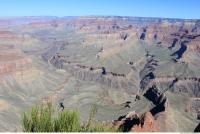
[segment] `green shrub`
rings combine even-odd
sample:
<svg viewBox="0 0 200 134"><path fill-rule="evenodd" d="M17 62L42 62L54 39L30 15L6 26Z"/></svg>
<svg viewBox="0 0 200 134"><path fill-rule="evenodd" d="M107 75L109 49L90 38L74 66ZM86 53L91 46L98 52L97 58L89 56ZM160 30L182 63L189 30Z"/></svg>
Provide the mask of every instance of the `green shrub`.
<svg viewBox="0 0 200 134"><path fill-rule="evenodd" d="M54 119L54 131L57 132L76 132L80 131L80 121L78 113L75 111L66 110L64 111L60 113L59 113L58 117Z"/></svg>
<svg viewBox="0 0 200 134"><path fill-rule="evenodd" d="M23 115L23 125L24 131L29 132L52 132L53 130L53 128L54 122L52 117L53 111L51 103L49 103L46 105L36 106L31 109L31 112L25 112Z"/></svg>
<svg viewBox="0 0 200 134"><path fill-rule="evenodd" d="M55 115L55 111L53 108L51 103L46 103L48 104L39 105L32 108L30 112L25 112L22 117L22 123L23 131L26 132L116 132L117 130L104 124L100 122L95 122L94 119L96 112L97 114L97 109L96 105L92 105L90 112L89 117L86 123L81 124L80 119L80 117L77 111L73 110L65 110L56 114Z"/></svg>

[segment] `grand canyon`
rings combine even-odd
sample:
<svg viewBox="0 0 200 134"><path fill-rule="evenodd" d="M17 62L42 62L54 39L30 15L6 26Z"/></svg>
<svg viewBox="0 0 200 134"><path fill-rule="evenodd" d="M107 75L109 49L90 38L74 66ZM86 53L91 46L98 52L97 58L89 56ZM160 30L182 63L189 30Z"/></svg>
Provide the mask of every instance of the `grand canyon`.
<svg viewBox="0 0 200 134"><path fill-rule="evenodd" d="M55 108L59 110L60 108L59 104L62 103L66 109L78 109L82 120L87 119L90 106L95 103L98 109L95 119L104 122L108 122L116 127L123 127L124 132L130 131L135 132L189 132L200 131L200 54L200 20L190 19L151 18L137 17L99 16L65 17L33 17L8 17L0 18L0 127L0 131L23 131L20 125L22 113L31 107L35 104L51 100Z"/></svg>

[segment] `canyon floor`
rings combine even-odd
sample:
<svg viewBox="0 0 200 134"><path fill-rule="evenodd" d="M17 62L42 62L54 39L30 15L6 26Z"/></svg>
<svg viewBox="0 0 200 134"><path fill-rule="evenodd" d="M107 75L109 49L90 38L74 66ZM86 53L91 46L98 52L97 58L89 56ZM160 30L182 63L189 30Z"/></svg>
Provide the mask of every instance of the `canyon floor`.
<svg viewBox="0 0 200 134"><path fill-rule="evenodd" d="M51 100L55 107L60 110L59 103L63 103L66 109L75 109L79 110L82 120L87 119L91 105L96 103L98 110L96 116L96 120L108 122L113 122L116 124L124 125L125 121L118 118L132 112L144 121L142 124L133 125L125 131L139 131L180 132L193 132L199 123L200 115L200 26L200 20L189 20L177 19L155 18L120 17L89 16L85 17L34 17L0 18L0 131L22 131L21 125L21 117L24 111L28 110L35 104ZM145 120L150 120L151 124L145 123Z"/></svg>

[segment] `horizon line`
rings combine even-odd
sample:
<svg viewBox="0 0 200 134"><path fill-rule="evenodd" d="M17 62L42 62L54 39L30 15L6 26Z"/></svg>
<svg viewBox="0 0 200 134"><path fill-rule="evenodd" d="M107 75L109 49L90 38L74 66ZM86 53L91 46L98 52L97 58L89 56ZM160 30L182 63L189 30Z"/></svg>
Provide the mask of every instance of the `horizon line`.
<svg viewBox="0 0 200 134"><path fill-rule="evenodd" d="M187 18L171 17L157 17L153 16L155 17L150 16L152 17L142 16L129 16L129 15L127 16L123 15L125 16L121 15L72 15L66 16L68 15L64 16L61 16L57 15L59 16L53 15L25 15L23 16L0 16L0 19L5 18L24 18L28 17L26 18L31 17L54 17L58 18L73 17L114 17L129 18L144 18L159 19L165 19L180 20L200 20L200 18Z"/></svg>

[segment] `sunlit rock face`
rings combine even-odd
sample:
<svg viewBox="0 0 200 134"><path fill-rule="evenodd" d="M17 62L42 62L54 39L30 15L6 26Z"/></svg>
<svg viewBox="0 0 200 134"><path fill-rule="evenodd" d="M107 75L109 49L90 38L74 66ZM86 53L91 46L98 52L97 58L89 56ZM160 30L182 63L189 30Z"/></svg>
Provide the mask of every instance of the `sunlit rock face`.
<svg viewBox="0 0 200 134"><path fill-rule="evenodd" d="M79 110L82 121L86 120L89 115L90 106L95 103L98 107L98 111L95 117L98 120L111 122L119 117L128 113L132 113L131 120L132 124L124 131L144 132L167 131L190 132L194 131L199 122L199 118L200 62L200 31L199 20L166 19L162 18L149 18L101 16L84 17L36 17L0 18L0 92L1 96L0 101L0 131L22 131L20 123L21 114L35 104L41 102L52 101L57 110L61 101L66 108L74 108ZM126 122L125 117L117 123L118 127Z"/></svg>
<svg viewBox="0 0 200 134"><path fill-rule="evenodd" d="M144 113L140 118L139 115L133 111L131 112L130 112L125 116L123 118L116 121L114 121L113 125L118 128L125 132L153 132L157 131L156 128L155 124L155 120L151 113L149 112Z"/></svg>

